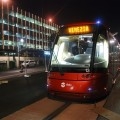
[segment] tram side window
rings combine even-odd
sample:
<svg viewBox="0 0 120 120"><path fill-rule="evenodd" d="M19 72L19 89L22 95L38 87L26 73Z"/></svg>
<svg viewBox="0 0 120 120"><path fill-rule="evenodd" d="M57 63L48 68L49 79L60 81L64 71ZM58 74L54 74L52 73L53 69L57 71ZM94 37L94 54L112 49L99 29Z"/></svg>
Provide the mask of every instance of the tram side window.
<svg viewBox="0 0 120 120"><path fill-rule="evenodd" d="M108 64L108 44L107 40L99 35L96 46L95 60L95 63L96 67L105 67L106 68Z"/></svg>

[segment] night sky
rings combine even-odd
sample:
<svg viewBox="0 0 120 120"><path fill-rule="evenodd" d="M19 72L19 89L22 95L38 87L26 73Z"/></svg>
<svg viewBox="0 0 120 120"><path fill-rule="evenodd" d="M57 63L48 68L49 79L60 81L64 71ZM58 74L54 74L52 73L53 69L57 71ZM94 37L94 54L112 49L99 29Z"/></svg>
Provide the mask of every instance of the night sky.
<svg viewBox="0 0 120 120"><path fill-rule="evenodd" d="M110 27L112 32L118 32L120 35L120 7L119 0L12 0L15 5L22 9L27 11L44 18L47 19L52 18L54 23L58 24L59 25L65 24L73 22L80 22L80 21L84 22L93 21L97 21L98 19L105 24Z"/></svg>

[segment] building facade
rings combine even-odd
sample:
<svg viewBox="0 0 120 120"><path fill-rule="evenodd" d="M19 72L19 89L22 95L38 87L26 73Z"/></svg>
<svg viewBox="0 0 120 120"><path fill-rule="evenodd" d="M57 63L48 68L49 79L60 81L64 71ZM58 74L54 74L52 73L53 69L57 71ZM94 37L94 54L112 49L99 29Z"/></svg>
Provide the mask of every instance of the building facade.
<svg viewBox="0 0 120 120"><path fill-rule="evenodd" d="M33 14L29 12L23 11L23 10L18 8L18 7L11 6L2 2L1 1L0 19L0 55L2 56L6 55L10 56L14 55L14 57L20 56L18 55L20 50L21 51L25 49L42 50L49 50L49 39L50 35L58 30L59 26L40 17Z"/></svg>

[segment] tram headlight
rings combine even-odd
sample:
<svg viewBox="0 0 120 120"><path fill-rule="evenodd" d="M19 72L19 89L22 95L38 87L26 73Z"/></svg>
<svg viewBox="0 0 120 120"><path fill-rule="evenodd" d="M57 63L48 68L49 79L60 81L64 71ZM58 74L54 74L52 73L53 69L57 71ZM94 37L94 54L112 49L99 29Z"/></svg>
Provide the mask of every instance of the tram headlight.
<svg viewBox="0 0 120 120"><path fill-rule="evenodd" d="M89 86L88 91L91 92L92 90L91 86L90 88Z"/></svg>

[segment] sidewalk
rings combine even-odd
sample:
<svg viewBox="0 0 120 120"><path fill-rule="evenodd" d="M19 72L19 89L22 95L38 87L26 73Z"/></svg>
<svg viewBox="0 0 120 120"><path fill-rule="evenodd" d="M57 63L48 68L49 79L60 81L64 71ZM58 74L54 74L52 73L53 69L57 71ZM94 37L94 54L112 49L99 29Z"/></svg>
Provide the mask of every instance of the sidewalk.
<svg viewBox="0 0 120 120"><path fill-rule="evenodd" d="M107 98L106 102L103 107L104 108L100 108L96 109L96 111L99 115L98 119L96 120L102 120L100 119L105 120L106 120L106 118L110 120L120 120L120 76L118 76L117 80L116 78L116 83L114 85L110 94ZM103 119L104 116L105 119Z"/></svg>

